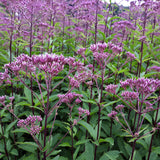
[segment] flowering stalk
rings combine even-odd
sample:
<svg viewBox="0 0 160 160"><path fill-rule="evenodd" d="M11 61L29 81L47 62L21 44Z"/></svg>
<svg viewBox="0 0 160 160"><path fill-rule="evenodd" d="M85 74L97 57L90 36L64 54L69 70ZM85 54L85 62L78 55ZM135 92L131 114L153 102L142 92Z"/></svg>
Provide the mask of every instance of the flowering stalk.
<svg viewBox="0 0 160 160"><path fill-rule="evenodd" d="M122 88L123 88L126 90L128 86L132 91L123 91L120 96L124 97L119 99L124 99L123 102L128 101L130 104L128 106L135 111L138 115L138 119L136 128L133 133L126 119L125 118L123 113L122 110L125 107L122 105L118 105L115 109L119 111L121 114L129 130L129 132L134 139L135 137L132 147L131 160L133 160L133 157L137 140L144 136L145 135L140 136L140 130L142 126L146 113L154 110L152 106L154 103L151 104L149 100L148 102L148 99L151 95L153 93L160 87L160 81L158 80L150 79L141 78L137 79L127 79L127 80L123 82L121 81L120 83ZM116 95L115 92L115 90L117 86L111 85L113 86L109 85L106 87L106 91ZM117 112L113 111L108 115L108 116L115 119L118 123L119 121L117 116ZM152 133L154 133L157 128L156 128L154 124L154 129L148 133L147 134L154 132ZM136 108L133 104L133 101L137 100L137 104ZM158 111L159 109L159 105L157 109ZM142 114L144 116L141 118ZM159 102L159 98L158 96L158 100ZM124 128L122 124L121 126Z"/></svg>

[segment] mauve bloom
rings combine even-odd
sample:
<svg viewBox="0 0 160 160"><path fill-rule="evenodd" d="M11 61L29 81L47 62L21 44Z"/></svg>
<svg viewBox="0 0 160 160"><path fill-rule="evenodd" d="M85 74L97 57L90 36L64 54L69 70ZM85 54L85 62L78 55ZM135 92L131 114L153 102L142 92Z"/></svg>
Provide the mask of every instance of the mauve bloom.
<svg viewBox="0 0 160 160"><path fill-rule="evenodd" d="M98 49L96 44L92 44L90 47L90 49L92 52L96 52L97 50Z"/></svg>
<svg viewBox="0 0 160 160"><path fill-rule="evenodd" d="M5 99L6 99L6 96L0 96L0 103L4 103Z"/></svg>
<svg viewBox="0 0 160 160"><path fill-rule="evenodd" d="M105 89L106 91L114 94L116 93L116 88L117 90L118 85L110 84L111 85L107 85Z"/></svg>
<svg viewBox="0 0 160 160"><path fill-rule="evenodd" d="M129 52L126 52L128 58L132 59L136 59L135 55Z"/></svg>
<svg viewBox="0 0 160 160"><path fill-rule="evenodd" d="M79 113L79 117L80 116L85 113L86 115L90 115L90 114L89 110L81 108L80 106L78 109Z"/></svg>
<svg viewBox="0 0 160 160"><path fill-rule="evenodd" d="M153 66L150 68L150 70L154 70L158 72L160 72L160 67L158 66Z"/></svg>
<svg viewBox="0 0 160 160"><path fill-rule="evenodd" d="M158 122L157 125L158 128L160 128L160 122Z"/></svg>
<svg viewBox="0 0 160 160"><path fill-rule="evenodd" d="M41 116L33 116L29 115L24 121L24 119L20 119L17 123L17 126L25 129L29 130L29 133L33 135L39 134L39 133L41 129L41 127L35 123L39 122L43 121L42 120Z"/></svg>
<svg viewBox="0 0 160 160"><path fill-rule="evenodd" d="M115 117L118 113L115 111L110 111L112 112L108 114L108 117L112 118L116 118Z"/></svg>
<svg viewBox="0 0 160 160"><path fill-rule="evenodd" d="M146 36L143 36L139 38L140 41L144 41L146 38Z"/></svg>
<svg viewBox="0 0 160 160"><path fill-rule="evenodd" d="M135 100L136 99L137 100L139 96L138 92L133 92L126 91L122 92L121 96L126 100Z"/></svg>
<svg viewBox="0 0 160 160"><path fill-rule="evenodd" d="M116 110L121 111L124 107L124 105L117 105L115 108Z"/></svg>
<svg viewBox="0 0 160 160"><path fill-rule="evenodd" d="M66 103L70 103L76 98L75 102L78 103L82 102L81 101L79 98L83 96L80 94L74 93L76 92L72 92L65 95L66 94L59 94L58 96L61 100L62 102Z"/></svg>
<svg viewBox="0 0 160 160"><path fill-rule="evenodd" d="M133 90L139 93L140 94L147 95L152 93L155 92L160 85L160 80L156 79L140 78L136 79L128 79L122 82L123 81L120 81L121 87L122 87L126 90L127 87L129 87Z"/></svg>

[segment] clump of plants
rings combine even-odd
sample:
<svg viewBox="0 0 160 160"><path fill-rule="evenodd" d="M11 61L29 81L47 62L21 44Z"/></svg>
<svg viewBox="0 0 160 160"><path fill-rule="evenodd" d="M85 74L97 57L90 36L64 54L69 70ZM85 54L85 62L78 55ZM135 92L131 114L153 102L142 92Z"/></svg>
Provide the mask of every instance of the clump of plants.
<svg viewBox="0 0 160 160"><path fill-rule="evenodd" d="M36 0L16 0L12 1L0 0L0 7L0 79L0 159L9 160L13 159L18 160L32 159L37 160L83 160L87 159L94 160L132 160L137 159L158 160L159 154L159 144L157 139L159 139L160 119L159 107L160 101L160 82L159 78L160 64L159 48L160 40L160 30L159 26L160 20L160 2L151 0L143 1L131 2L129 7L121 7L113 3L107 3L100 0L85 1L51 0L38 1Z"/></svg>

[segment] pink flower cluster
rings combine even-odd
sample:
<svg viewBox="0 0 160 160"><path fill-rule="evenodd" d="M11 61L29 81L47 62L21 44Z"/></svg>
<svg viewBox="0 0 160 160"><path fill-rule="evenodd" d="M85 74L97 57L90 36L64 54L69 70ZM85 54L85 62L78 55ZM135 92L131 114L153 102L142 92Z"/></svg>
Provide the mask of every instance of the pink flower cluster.
<svg viewBox="0 0 160 160"><path fill-rule="evenodd" d="M5 65L4 68L7 70L9 70L13 71L15 75L18 75L19 73L19 71L32 72L36 71L35 70L35 66L33 65L31 57L29 57L29 56L25 54L21 54L21 55L17 57L15 61L11 63Z"/></svg>
<svg viewBox="0 0 160 160"><path fill-rule="evenodd" d="M160 72L160 67L156 66L152 66L150 69L150 70L154 70L158 72Z"/></svg>
<svg viewBox="0 0 160 160"><path fill-rule="evenodd" d="M78 103L82 102L81 101L79 98L83 96L80 94L78 94L74 92L70 93L69 93L65 95L66 94L59 94L58 96L61 100L62 102L66 103L70 103L76 98L77 98L75 102Z"/></svg>
<svg viewBox="0 0 160 160"><path fill-rule="evenodd" d="M10 77L8 73L8 69L7 71L6 69L4 73L0 72L0 85L2 85L5 80L6 85L7 84L11 84L11 81L9 79Z"/></svg>
<svg viewBox="0 0 160 160"><path fill-rule="evenodd" d="M21 119L18 121L17 126L25 129L30 132L31 135L34 135L39 134L39 133L41 129L42 128L38 125L36 124L41 121L42 121L42 120L41 116L30 116L32 115L28 116L25 120Z"/></svg>
<svg viewBox="0 0 160 160"><path fill-rule="evenodd" d="M105 89L106 91L114 94L116 93L116 89L118 86L119 85L109 84L111 85L107 85Z"/></svg>
<svg viewBox="0 0 160 160"><path fill-rule="evenodd" d="M135 29L134 25L129 21L118 21L120 22L115 22L114 24L114 28L123 29L127 28L126 27L133 30L134 29Z"/></svg>
<svg viewBox="0 0 160 160"><path fill-rule="evenodd" d="M78 88L80 84L80 83L84 82L92 77L92 75L91 71L84 71L82 72L78 72L78 74L73 77L68 76L68 77L70 81L70 85L73 87L74 87Z"/></svg>
<svg viewBox="0 0 160 160"><path fill-rule="evenodd" d="M136 99L137 100L139 96L138 92L133 92L126 91L122 92L121 96L126 100L131 101Z"/></svg>
<svg viewBox="0 0 160 160"><path fill-rule="evenodd" d="M100 66L103 66L103 64L107 64L105 63L108 58L109 60L109 56L110 57L114 58L113 57L121 52L122 52L122 47L121 47L110 42L108 44L104 43L102 43L92 44L90 47L90 49L93 53L94 58L98 63ZM111 49L112 54L107 53L109 52L104 52L107 47L110 51Z"/></svg>
<svg viewBox="0 0 160 160"><path fill-rule="evenodd" d="M108 44L110 50L112 50L112 53L115 54L120 54L118 53L122 52L122 47L121 47L110 42Z"/></svg>
<svg viewBox="0 0 160 160"><path fill-rule="evenodd" d="M132 59L136 59L135 55L129 52L126 52L128 58Z"/></svg>
<svg viewBox="0 0 160 160"><path fill-rule="evenodd" d="M6 96L0 96L0 103L4 103L6 99Z"/></svg>
<svg viewBox="0 0 160 160"><path fill-rule="evenodd" d="M98 44L94 44L90 46L90 49L93 53L93 55L95 59L98 63L98 64L102 65L105 59L107 59L109 55L106 51L105 53L104 51L107 47L107 44L105 43L96 43Z"/></svg>
<svg viewBox="0 0 160 160"><path fill-rule="evenodd" d="M82 48L78 49L77 53L81 55L84 55L84 53L86 50L86 48Z"/></svg>
<svg viewBox="0 0 160 160"><path fill-rule="evenodd" d="M118 111L122 111L122 110L124 107L124 105L118 105L114 108Z"/></svg>
<svg viewBox="0 0 160 160"><path fill-rule="evenodd" d="M81 108L80 106L78 109L79 113L79 117L80 116L83 114L90 115L90 114L89 110Z"/></svg>
<svg viewBox="0 0 160 160"><path fill-rule="evenodd" d="M115 111L110 111L112 112L108 114L108 117L113 118L115 118L118 113Z"/></svg>
<svg viewBox="0 0 160 160"><path fill-rule="evenodd" d="M123 87L125 89L128 87L130 87L133 91L137 92L142 95L147 95L152 93L156 91L160 86L160 80L156 79L140 78L136 79L126 79L128 80L121 82L123 81L120 81L121 87Z"/></svg>
<svg viewBox="0 0 160 160"><path fill-rule="evenodd" d="M73 69L77 69L75 70L80 71L84 70L84 64L78 61L77 62L75 58L71 57L66 58L62 55L50 54L46 53L42 55L34 55L31 57L27 56L29 55L22 54L18 57L17 57L15 61L11 63L5 65L5 74L0 73L0 79L2 79L3 80L8 78L8 72L11 71L16 75L17 75L21 72L19 71L25 71L27 74L28 72L35 73L37 68L39 71L43 71L45 74L53 76L57 76L58 73L64 69L64 65L67 64Z"/></svg>

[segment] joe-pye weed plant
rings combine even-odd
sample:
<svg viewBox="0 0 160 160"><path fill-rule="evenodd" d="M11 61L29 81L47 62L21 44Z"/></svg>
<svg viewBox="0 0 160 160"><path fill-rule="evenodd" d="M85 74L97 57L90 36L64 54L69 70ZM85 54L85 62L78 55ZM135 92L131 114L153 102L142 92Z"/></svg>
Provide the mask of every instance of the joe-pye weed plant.
<svg viewBox="0 0 160 160"><path fill-rule="evenodd" d="M20 157L28 159L37 157L37 159L89 159L121 159L136 158L140 160L146 157L150 159L158 157L158 145L155 140L158 136L157 131L159 128L159 102L158 87L159 80L150 79L153 75L158 74L159 70L159 21L159 2L147 1L137 4L132 2L129 10L123 12L122 10L116 11L116 7L110 2L106 17L103 14L104 5L100 0L86 1L40 1L16 1L16 3L3 0L2 11L6 14L1 14L1 22L5 24L0 26L2 35L1 41L2 47L1 57L9 51L10 64L4 66L5 72L0 74L2 91L0 100L1 106L0 128L2 148L0 147L1 157L7 159ZM82 60L83 64L76 61L74 57L65 58L65 54L72 54L81 46L86 47L77 51L77 58ZM148 85L151 91L143 93L136 88L140 84L140 88ZM51 52L64 53L64 55L45 54L45 51ZM126 88L123 87L123 82L130 82ZM21 55L12 61L13 57L21 53L26 53ZM119 16L113 17L114 13L121 13ZM87 120L79 120L88 115ZM127 133L123 133L121 129L127 130ZM112 120L115 118L121 125ZM126 89L121 95L122 88ZM132 138L125 138L126 134ZM83 8L78 7L83 4ZM88 81L84 82L87 77ZM145 153L149 150L148 155ZM8 83L7 87L4 83ZM113 117L111 121L109 117ZM115 106L118 112L115 111ZM114 110L109 114L112 109Z"/></svg>
<svg viewBox="0 0 160 160"><path fill-rule="evenodd" d="M40 114L39 116L37 111L32 115L28 115L27 119L19 119L21 118L15 115L13 108L8 107L5 103L5 96L1 96L1 104L3 105L4 109L10 111L15 117L18 121L17 126L26 129L30 134L34 140L36 144L38 149L43 153L43 159L45 160L55 149L59 145L52 146L54 141L52 136L53 134L54 125L56 118L58 114L58 110L63 102L70 97L73 99L75 97L71 91L75 88L79 87L80 83L84 82L89 76L87 71L83 65L80 61L76 61L76 59L71 57L66 58L62 55L48 54L47 53L43 55L37 55L39 56L34 55L31 57L23 54L18 57L11 63L5 65L5 72L1 74L1 80L10 82L16 81L20 81L26 88L32 92L34 97L34 102L39 104L36 106L29 106L35 108L33 109L39 108ZM62 137L58 143L59 144L73 127L80 119L84 118L84 116L89 115L89 111L81 109L79 112L79 118L76 120L71 119L71 127L64 137ZM65 90L65 94L57 96L59 92L57 89L63 82L68 83L68 87ZM31 77L35 85L37 85L36 90L33 90L30 86L30 82L29 84ZM65 77L59 77L60 80L57 80L59 74L61 74ZM14 75L12 79L9 74L10 72ZM70 110L69 118L71 118L71 114L72 110ZM6 150L6 155L9 160L9 156ZM21 101L20 104L14 106L21 106ZM52 123L51 127L47 126ZM83 74L86 76L80 76ZM76 94L75 96L81 96ZM53 102L51 101L56 100ZM13 100L10 101L13 102Z"/></svg>

